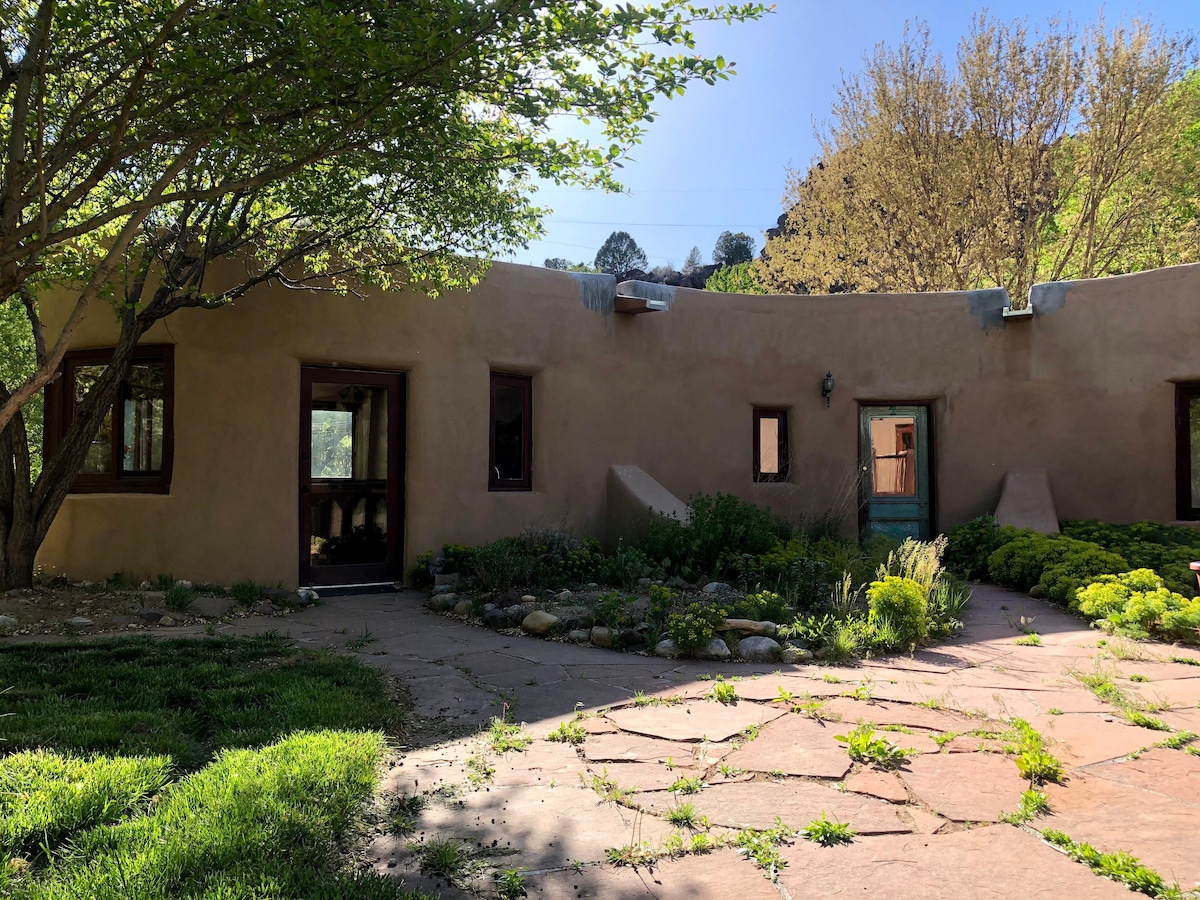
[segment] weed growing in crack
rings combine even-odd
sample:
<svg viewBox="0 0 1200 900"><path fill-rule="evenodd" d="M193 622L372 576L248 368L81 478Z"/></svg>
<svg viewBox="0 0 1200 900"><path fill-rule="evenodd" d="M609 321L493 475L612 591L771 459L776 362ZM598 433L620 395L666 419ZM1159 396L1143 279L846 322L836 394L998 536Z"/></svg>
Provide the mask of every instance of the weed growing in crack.
<svg viewBox="0 0 1200 900"><path fill-rule="evenodd" d="M1126 885L1130 890L1163 900L1180 900L1189 895L1184 893L1177 884L1168 883L1156 872L1142 865L1138 859L1125 851L1117 851L1113 853L1102 853L1087 843L1075 841L1063 832L1053 829L1046 829L1040 834L1046 842L1065 851L1071 859L1089 866L1097 874Z"/></svg>
<svg viewBox="0 0 1200 900"><path fill-rule="evenodd" d="M852 843L856 833L849 824L828 820L823 811L819 818L811 821L799 834L806 839L826 847L841 844Z"/></svg>
<svg viewBox="0 0 1200 900"><path fill-rule="evenodd" d="M753 829L744 829L737 834L733 841L737 853L754 861L765 873L770 880L774 881L778 879L779 870L786 864L779 851L779 845L786 843L794 836L795 831L776 817L775 823L771 828L759 830Z"/></svg>
<svg viewBox="0 0 1200 900"><path fill-rule="evenodd" d="M1048 798L1045 792L1032 788L1023 792L1018 809L1011 813L1002 814L1000 820L1007 823L1016 825L1025 824L1037 817L1051 812Z"/></svg>
<svg viewBox="0 0 1200 900"><path fill-rule="evenodd" d="M915 752L897 747L884 738L877 738L873 727L868 724L861 724L848 734L835 736L835 739L847 745L847 752L852 760L872 765L884 769L894 769L903 764L907 757Z"/></svg>
<svg viewBox="0 0 1200 900"><path fill-rule="evenodd" d="M1009 732L1004 736L1006 743L1006 752L1015 755L1015 761L1021 776L1028 779L1032 786L1039 786L1049 782L1059 782L1064 774L1061 762L1045 748L1045 738L1025 720L1018 718L1011 720Z"/></svg>
<svg viewBox="0 0 1200 900"><path fill-rule="evenodd" d="M487 731L487 740L493 753L502 754L513 750L524 751L532 742L534 738L523 731L522 726L506 721L500 717L493 717Z"/></svg>
<svg viewBox="0 0 1200 900"><path fill-rule="evenodd" d="M1039 634L1035 632L1029 632L1023 636L1014 640L1014 644L1022 646L1029 646L1038 647L1043 645Z"/></svg>
<svg viewBox="0 0 1200 900"><path fill-rule="evenodd" d="M706 695L707 699L712 700L727 705L736 704L738 699L735 685L729 682L719 681L713 684L712 690Z"/></svg>
<svg viewBox="0 0 1200 900"><path fill-rule="evenodd" d="M578 719L563 722L546 736L546 740L553 742L567 743L573 745L580 745L585 742L587 734L585 729Z"/></svg>

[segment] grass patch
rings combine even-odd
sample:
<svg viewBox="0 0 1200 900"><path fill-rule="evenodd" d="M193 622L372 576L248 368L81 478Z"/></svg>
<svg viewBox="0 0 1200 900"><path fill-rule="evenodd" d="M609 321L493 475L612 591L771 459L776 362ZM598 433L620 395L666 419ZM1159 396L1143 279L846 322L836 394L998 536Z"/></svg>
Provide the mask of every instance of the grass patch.
<svg viewBox="0 0 1200 900"><path fill-rule="evenodd" d="M261 747L295 731L329 729L399 731L405 723L401 710L393 703L386 680L373 670L331 652L294 649L278 636L156 641L142 637L78 643L9 646L0 655L0 715L3 719L6 751L48 747L80 754L171 757L177 770L191 771L212 759L218 749Z"/></svg>
<svg viewBox="0 0 1200 900"><path fill-rule="evenodd" d="M41 877L17 877L9 887L9 896L22 900L54 900L80 897L113 900L135 897L399 897L405 895L379 877L344 875L333 870L340 840L350 829L364 800L373 792L386 742L381 734L329 731L296 733L260 750L224 750L211 764L165 789L152 813L78 833Z"/></svg>
<svg viewBox="0 0 1200 900"><path fill-rule="evenodd" d="M689 801L681 801L667 811L666 818L673 826L681 828L694 828L702 819L697 813L693 803Z"/></svg>
<svg viewBox="0 0 1200 900"><path fill-rule="evenodd" d="M1086 843L1074 841L1063 832L1053 829L1047 829L1042 832L1042 839L1063 850L1074 860L1089 866L1097 874L1123 884L1133 891L1164 900L1180 900L1186 896L1176 884L1168 883L1156 872L1140 864L1139 860L1127 852L1103 853Z"/></svg>

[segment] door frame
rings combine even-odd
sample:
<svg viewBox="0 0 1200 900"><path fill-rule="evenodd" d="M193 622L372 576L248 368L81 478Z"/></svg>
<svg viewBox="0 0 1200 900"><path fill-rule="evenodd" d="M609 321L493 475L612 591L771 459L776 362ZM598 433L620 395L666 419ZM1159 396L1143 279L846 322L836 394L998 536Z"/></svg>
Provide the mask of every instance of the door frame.
<svg viewBox="0 0 1200 900"><path fill-rule="evenodd" d="M868 512L869 498L865 490L865 483L862 476L865 449L862 422L863 409L872 407L921 408L925 409L925 421L928 493L928 514L930 539L938 534L937 521L938 509L937 499L938 493L936 456L937 436L935 412L937 408L937 399L903 400L858 399L857 403L856 426L856 470L859 474L858 501L858 532L860 536L865 536L869 519Z"/></svg>
<svg viewBox="0 0 1200 900"><path fill-rule="evenodd" d="M377 584L402 580L405 514L406 433L406 372L301 364L297 497L298 517L299 584L303 586L332 586ZM311 561L312 510L311 505L311 467L312 387L314 383L377 385L388 388L388 446L386 499L388 526L386 563L338 566L326 569L336 579L314 582Z"/></svg>

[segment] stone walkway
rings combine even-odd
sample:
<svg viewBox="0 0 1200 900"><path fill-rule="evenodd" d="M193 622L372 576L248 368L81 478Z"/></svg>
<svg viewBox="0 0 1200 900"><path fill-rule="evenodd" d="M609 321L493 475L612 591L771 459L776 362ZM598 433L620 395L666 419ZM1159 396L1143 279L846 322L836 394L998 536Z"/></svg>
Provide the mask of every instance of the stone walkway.
<svg viewBox="0 0 1200 900"><path fill-rule="evenodd" d="M1051 826L1107 852L1125 850L1187 891L1200 884L1200 758L1181 749L1152 748L1171 734L1133 725L1112 703L1099 700L1076 675L1103 675L1126 699L1177 730L1200 731L1200 664L1198 651L1108 638L1043 602L980 585L965 628L953 642L906 657L847 666L785 667L674 662L493 632L427 612L415 593L340 598L271 623L301 644L346 650L402 680L425 722L385 784L395 797L426 796L411 836L378 835L366 852L376 869L449 898L492 893L488 867L525 869L529 896L553 898L913 898L1120 898L1130 894L1040 840L1036 832ZM609 854L655 853L692 842L696 829L672 827L666 816L689 801L715 838L782 822L798 830L822 814L855 828L855 843L827 848L798 837L783 847L777 883L730 847L633 866L612 866ZM1000 823L1029 786L997 737L1014 717L1025 719L1043 734L1067 770L1062 784L1047 788L1052 813L1021 827ZM412 843L450 836L471 843L482 866L466 891L420 873ZM837 737L863 721L912 756L894 772L853 763ZM505 710L536 740L524 751L493 755L477 730ZM586 734L578 746L544 740L553 729L575 719ZM706 699L720 675L735 687L736 703ZM1041 646L1016 645L1022 619L1041 636ZM219 629L232 634L264 629L264 619L248 619ZM671 790L682 778L704 786L689 796Z"/></svg>

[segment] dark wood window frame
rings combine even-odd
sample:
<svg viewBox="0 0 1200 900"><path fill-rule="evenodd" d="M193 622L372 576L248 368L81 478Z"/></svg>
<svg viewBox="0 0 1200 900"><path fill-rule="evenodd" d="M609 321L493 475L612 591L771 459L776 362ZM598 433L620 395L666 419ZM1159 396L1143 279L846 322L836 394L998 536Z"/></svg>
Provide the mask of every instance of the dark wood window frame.
<svg viewBox="0 0 1200 900"><path fill-rule="evenodd" d="M532 376L492 371L490 375L489 432L489 469L488 490L494 492L532 492L532 427L533 413ZM498 387L519 387L523 392L524 409L522 439L522 477L518 479L500 479L497 474L496 457L496 411L497 391Z"/></svg>
<svg viewBox="0 0 1200 900"><path fill-rule="evenodd" d="M785 483L789 481L790 467L790 449L788 415L788 410L780 408L764 408L754 407L752 421L753 439L753 480L757 483ZM778 449L779 472L774 473L763 473L760 468L761 464L761 424L762 419L776 419L778 424Z"/></svg>
<svg viewBox="0 0 1200 900"><path fill-rule="evenodd" d="M1200 383L1193 382L1176 384L1176 514L1178 519L1188 521L1200 520L1200 507L1193 505L1192 494L1192 468L1190 420L1189 409L1191 401L1200 399Z"/></svg>
<svg viewBox="0 0 1200 900"><path fill-rule="evenodd" d="M128 493L169 494L173 470L174 442L174 380L173 347L169 345L148 345L136 347L130 364L161 363L163 367L163 423L161 468L156 472L132 473L122 471L124 421L120 411L123 402L128 396L129 384L123 382L112 407L112 450L111 471L101 474L78 474L72 484L71 493ZM48 455L56 451L71 422L74 412L74 388L77 368L84 366L105 366L111 364L113 349L67 351L60 369L61 375L47 390L46 405L46 450Z"/></svg>

